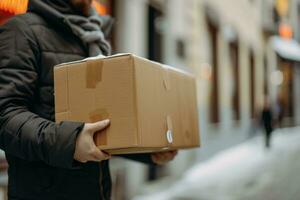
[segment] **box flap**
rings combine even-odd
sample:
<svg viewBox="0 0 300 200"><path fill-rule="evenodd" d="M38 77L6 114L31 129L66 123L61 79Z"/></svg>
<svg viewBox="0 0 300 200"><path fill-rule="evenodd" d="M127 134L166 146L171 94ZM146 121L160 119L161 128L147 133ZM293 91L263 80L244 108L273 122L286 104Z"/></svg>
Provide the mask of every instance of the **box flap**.
<svg viewBox="0 0 300 200"><path fill-rule="evenodd" d="M86 62L91 60L95 60L106 59L118 57L129 56L133 55L132 56L134 55L130 53L117 53L119 54L115 54L110 56L105 56L101 55L92 57L90 57L80 60L73 61L71 62L62 63L55 66L56 68L59 67L64 67L68 65L80 63Z"/></svg>

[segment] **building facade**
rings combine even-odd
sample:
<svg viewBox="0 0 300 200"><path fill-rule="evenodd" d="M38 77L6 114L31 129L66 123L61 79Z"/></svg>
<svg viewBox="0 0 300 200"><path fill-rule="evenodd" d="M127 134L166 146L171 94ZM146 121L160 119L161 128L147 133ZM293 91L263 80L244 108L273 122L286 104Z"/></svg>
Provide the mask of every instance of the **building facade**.
<svg viewBox="0 0 300 200"><path fill-rule="evenodd" d="M197 77L198 104L202 147L198 149L180 152L176 160L163 169L159 170L157 174L179 176L187 169L197 162L205 160L222 150L245 140L255 132L255 121L259 116L259 112L262 106L266 92L277 92L269 83L268 74L274 69L270 67L276 58L272 48L268 49L268 40L263 33L264 1L260 0L172 0L116 0L115 4L116 32L115 37L116 43L115 52L130 52L157 61L190 71ZM147 184L148 168L136 163L126 162L126 180L129 198L140 191L141 186ZM138 172L141 176L135 176Z"/></svg>

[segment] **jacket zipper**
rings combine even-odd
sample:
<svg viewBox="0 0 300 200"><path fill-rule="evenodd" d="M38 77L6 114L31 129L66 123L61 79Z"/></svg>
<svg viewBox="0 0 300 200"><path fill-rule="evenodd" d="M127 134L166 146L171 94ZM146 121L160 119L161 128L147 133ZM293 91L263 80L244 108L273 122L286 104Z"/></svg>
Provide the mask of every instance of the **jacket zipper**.
<svg viewBox="0 0 300 200"><path fill-rule="evenodd" d="M102 170L103 172L102 164L100 161L99 166L100 171L99 174L99 183L100 191L100 195L102 199L100 200L105 200L105 198L103 192L103 187L102 183L103 179L102 181L103 177L103 173Z"/></svg>

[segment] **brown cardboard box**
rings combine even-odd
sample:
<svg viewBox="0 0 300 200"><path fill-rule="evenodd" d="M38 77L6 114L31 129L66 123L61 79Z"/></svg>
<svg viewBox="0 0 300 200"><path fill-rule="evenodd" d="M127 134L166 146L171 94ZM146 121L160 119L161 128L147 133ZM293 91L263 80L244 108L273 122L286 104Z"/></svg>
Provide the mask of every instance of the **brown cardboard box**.
<svg viewBox="0 0 300 200"><path fill-rule="evenodd" d="M55 90L55 109L57 122L69 120L73 121L94 122L108 118L112 121L110 127L104 131L96 134L94 139L99 148L113 154L135 153L161 151L171 149L191 148L199 146L199 135L195 80L193 76L175 69L129 54L122 54L104 58L95 58L69 63L62 64L54 68Z"/></svg>

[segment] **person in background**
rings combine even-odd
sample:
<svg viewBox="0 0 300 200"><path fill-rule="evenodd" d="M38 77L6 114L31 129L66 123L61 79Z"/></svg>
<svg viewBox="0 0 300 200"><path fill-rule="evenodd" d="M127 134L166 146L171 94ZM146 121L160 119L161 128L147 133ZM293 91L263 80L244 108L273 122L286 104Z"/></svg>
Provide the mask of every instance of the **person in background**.
<svg viewBox="0 0 300 200"><path fill-rule="evenodd" d="M264 99L263 109L262 110L261 115L261 119L262 125L264 129L265 139L265 147L269 149L271 146L271 140L273 129L273 114L271 108L270 102L268 97L266 96Z"/></svg>
<svg viewBox="0 0 300 200"><path fill-rule="evenodd" d="M13 18L0 28L0 148L5 151L9 165L8 200L91 200L110 199L111 191L111 180L109 172L109 163L110 155L98 149L93 142L93 136L95 132L105 129L110 123L109 119L93 123L86 123L67 121L55 124L54 109L53 67L58 64L83 59L90 56L107 55L111 54L111 48L106 39L109 35L112 24L111 18L107 16L98 16L91 7L91 0L30 0L28 13ZM153 165L166 163L174 158L177 152L173 151L164 153L129 155L123 157Z"/></svg>

